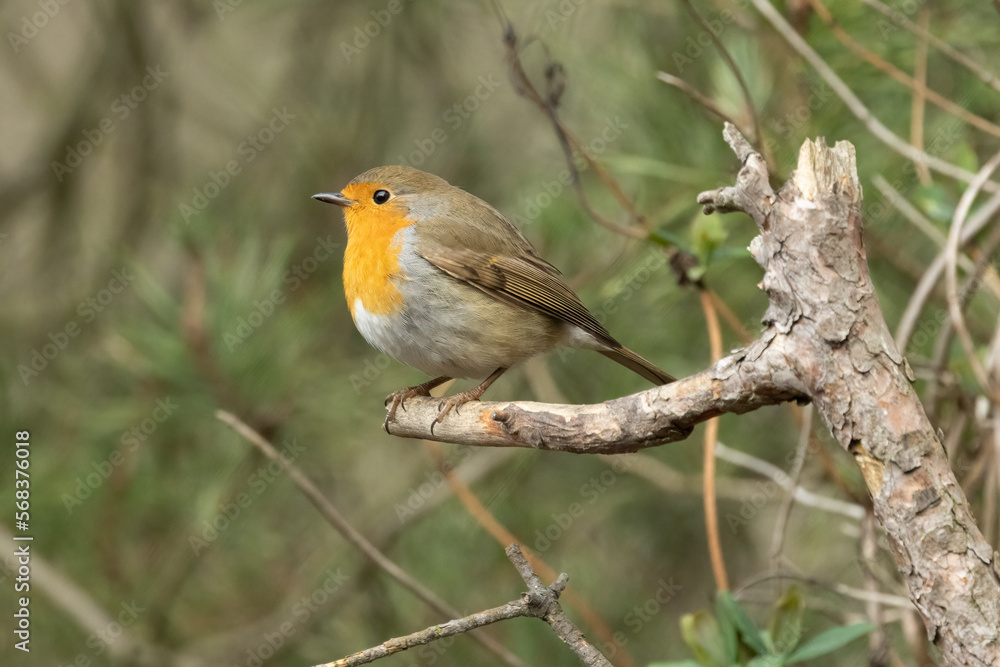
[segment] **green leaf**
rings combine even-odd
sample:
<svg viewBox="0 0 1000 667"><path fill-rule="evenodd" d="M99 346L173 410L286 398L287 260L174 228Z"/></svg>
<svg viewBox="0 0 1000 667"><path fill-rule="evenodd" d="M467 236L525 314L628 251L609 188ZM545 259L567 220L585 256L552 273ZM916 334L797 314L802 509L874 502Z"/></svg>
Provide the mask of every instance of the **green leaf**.
<svg viewBox="0 0 1000 667"><path fill-rule="evenodd" d="M728 591L719 591L716 598L717 608L717 613L721 618L724 614L737 629L743 642L758 655L764 655L768 653L767 648L759 630L743 609L736 601Z"/></svg>
<svg viewBox="0 0 1000 667"><path fill-rule="evenodd" d="M969 142L962 142L955 150L954 164L969 171L974 173L979 171L980 167L979 160L976 152Z"/></svg>
<svg viewBox="0 0 1000 667"><path fill-rule="evenodd" d="M804 611L804 605L800 588L796 586L791 586L778 601L769 621L768 629L772 640L772 649L775 654L786 655L791 653L798 643L802 635L802 629L801 624Z"/></svg>
<svg viewBox="0 0 1000 667"><path fill-rule="evenodd" d="M936 184L916 187L914 191L914 201L927 217L938 222L950 222L956 207L956 203L942 185Z"/></svg>
<svg viewBox="0 0 1000 667"><path fill-rule="evenodd" d="M828 654L858 638L868 634L876 627L870 623L864 622L845 626L836 627L825 631L807 641L787 658L787 665L812 659Z"/></svg>
<svg viewBox="0 0 1000 667"><path fill-rule="evenodd" d="M706 667L728 667L730 662L725 654L725 647L715 618L705 610L691 614L687 614L682 617L681 622L682 635L685 641L692 650L698 663Z"/></svg>
<svg viewBox="0 0 1000 667"><path fill-rule="evenodd" d="M688 245L686 239L670 231L661 229L651 232L648 237L649 240L659 245L666 247L674 246L683 249Z"/></svg>
<svg viewBox="0 0 1000 667"><path fill-rule="evenodd" d="M784 657L780 655L767 655L765 656L759 656L754 658L747 663L746 667L782 667L784 664Z"/></svg>
<svg viewBox="0 0 1000 667"><path fill-rule="evenodd" d="M728 664L736 664L738 660L739 644L737 628L730 615L726 613L721 609L718 597L716 598L716 617L726 657Z"/></svg>
<svg viewBox="0 0 1000 667"><path fill-rule="evenodd" d="M703 667L701 664L693 660L683 660L681 661L675 661L651 663L646 667Z"/></svg>
<svg viewBox="0 0 1000 667"><path fill-rule="evenodd" d="M703 264L708 264L715 250L725 242L728 236L728 230L724 225L720 216L708 216L700 215L694 220L691 231L691 243L695 255L700 259Z"/></svg>

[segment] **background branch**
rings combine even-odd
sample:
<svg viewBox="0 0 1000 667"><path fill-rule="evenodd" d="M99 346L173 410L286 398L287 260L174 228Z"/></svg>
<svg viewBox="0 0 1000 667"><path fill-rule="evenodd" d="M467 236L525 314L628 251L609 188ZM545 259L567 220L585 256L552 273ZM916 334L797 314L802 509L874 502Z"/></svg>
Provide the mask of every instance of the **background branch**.
<svg viewBox="0 0 1000 667"><path fill-rule="evenodd" d="M585 665L600 667L612 667L610 662L588 642L576 626L565 616L557 600L565 588L568 577L564 572L550 586L545 587L524 556L517 544L511 544L506 548L506 553L529 589L518 599L497 607L435 625L418 632L388 640L377 646L330 663L326 663L316 667L352 667L373 662L381 658L440 639L477 629L493 623L519 617L533 617L542 619L549 625L561 640L569 646Z"/></svg>

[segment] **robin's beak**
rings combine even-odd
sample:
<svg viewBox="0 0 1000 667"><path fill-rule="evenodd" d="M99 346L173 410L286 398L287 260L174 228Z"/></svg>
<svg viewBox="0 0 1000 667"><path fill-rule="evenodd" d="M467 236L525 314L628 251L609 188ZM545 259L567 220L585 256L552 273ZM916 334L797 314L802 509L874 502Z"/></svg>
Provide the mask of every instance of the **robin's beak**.
<svg viewBox="0 0 1000 667"><path fill-rule="evenodd" d="M356 201L346 197L341 193L320 193L318 194L312 195L312 198L326 203L335 204L342 207L349 207L357 203Z"/></svg>

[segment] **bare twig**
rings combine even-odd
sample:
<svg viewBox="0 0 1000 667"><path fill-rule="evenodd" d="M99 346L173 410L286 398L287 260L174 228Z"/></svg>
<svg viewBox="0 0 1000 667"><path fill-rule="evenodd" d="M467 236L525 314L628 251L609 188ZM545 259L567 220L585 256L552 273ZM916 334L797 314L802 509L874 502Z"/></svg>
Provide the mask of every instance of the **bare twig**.
<svg viewBox="0 0 1000 667"><path fill-rule="evenodd" d="M967 110L926 86L923 81L908 75L860 44L837 24L827 8L818 0L808 0L818 15L831 29L835 35L844 45L895 80L915 91L919 96L923 96L932 103L961 119L966 123L994 136L1000 136L1000 127ZM919 145L913 145L917 150L921 150Z"/></svg>
<svg viewBox="0 0 1000 667"><path fill-rule="evenodd" d="M875 592L852 587L839 583L831 583L817 579L787 572L771 573L749 579L737 592L739 594L756 585L776 579L791 579L810 586L821 587L837 593L842 596L861 601L869 601L874 600L884 605L906 610L914 608L912 603L907 597L880 592Z"/></svg>
<svg viewBox="0 0 1000 667"><path fill-rule="evenodd" d="M913 78L920 85L915 87L911 107L911 129L910 140L912 145L923 151L924 143L924 123L926 108L926 96L924 92L927 86L928 40L922 35L918 41ZM925 186L931 185L932 181L929 169L923 164L915 163L916 170L920 183ZM921 26L925 33L929 22L930 12L925 5L920 10L919 18Z"/></svg>
<svg viewBox="0 0 1000 667"><path fill-rule="evenodd" d="M708 111L723 121L732 123L738 127L741 126L739 122L717 106L711 99L696 89L686 81L681 78L660 70L657 74L657 78L666 83L677 88L686 94Z"/></svg>
<svg viewBox="0 0 1000 667"><path fill-rule="evenodd" d="M753 133L750 140L754 145L763 145L763 136L755 104L743 75L736 63L723 43L719 38L716 31L692 4L691 0L683 0L684 7L703 27L736 80L744 99L744 104L750 116L753 129Z"/></svg>
<svg viewBox="0 0 1000 667"><path fill-rule="evenodd" d="M867 5L875 9L907 30L927 41L937 49L953 60L961 64L974 73L985 83L1000 92L1000 78L976 61L959 51L930 32L925 25L918 25L909 20L902 12L887 5L879 0L861 0Z"/></svg>
<svg viewBox="0 0 1000 667"><path fill-rule="evenodd" d="M32 592L37 590L47 597L54 608L67 615L79 629L93 638L101 638L101 646L106 648L109 657L124 661L133 659L136 664L183 664L193 667L201 667L206 664L196 656L175 654L164 648L148 644L140 635L129 628L129 624L120 622L118 618L129 618L133 620L148 609L148 603L143 600L124 600L122 609L116 614L109 613L84 589L58 569L32 547L30 560ZM0 524L0 541L7 545L31 544L15 542L13 535L6 525ZM11 556L11 570L16 572L17 566ZM109 635L115 637L114 641L105 641Z"/></svg>
<svg viewBox="0 0 1000 667"><path fill-rule="evenodd" d="M514 544L518 541L514 534L496 519L476 496L469 486L457 478L454 471L442 466L440 469L450 487L465 507L470 516L500 544ZM604 620L583 597L566 587L563 596L568 605L578 613L601 641L613 642L613 632ZM521 557L527 559L533 568L549 579L557 578L556 571L540 557L525 546L526 553ZM427 447L439 466L444 462L443 455L437 442L426 441ZM629 667L634 663L628 652L622 649L618 652L619 667Z"/></svg>
<svg viewBox="0 0 1000 667"><path fill-rule="evenodd" d="M540 94L523 67L519 50L519 39L513 24L501 14L500 19L503 25L504 41L511 78L515 92L535 104L550 120L564 154L574 191L581 206L598 223L611 231L635 238L647 237L646 218L641 215L610 173L585 149L583 145L559 118L557 107L558 96ZM628 226L619 224L601 214L594 209L582 187L579 171L575 163L574 154L582 157L629 215L634 224Z"/></svg>
<svg viewBox="0 0 1000 667"><path fill-rule="evenodd" d="M320 513L345 539L356 547L372 562L418 598L441 614L454 617L459 615L458 611L413 577L386 556L346 520L336 508L298 467L286 460L272 444L234 415L218 409L216 417L252 444L270 460L282 466L292 481ZM486 635L476 632L472 636L482 645L510 665L523 665L520 659Z"/></svg>
<svg viewBox="0 0 1000 667"><path fill-rule="evenodd" d="M788 492L795 502L824 511L837 514L858 521L865 516L865 508L860 505L816 494L801 486L793 484L790 477L780 468L764 460L741 451L729 447L720 442L716 446L716 454L719 459L757 473L771 480Z"/></svg>
<svg viewBox="0 0 1000 667"><path fill-rule="evenodd" d="M792 489L798 488L799 479L804 465L812 431L812 419L814 410L811 405L805 408L797 446L788 485ZM780 507L772 538L771 555L775 568L777 568L783 547L785 535L794 499L794 491L786 494Z"/></svg>
<svg viewBox="0 0 1000 667"><path fill-rule="evenodd" d="M895 337L895 343L898 349L902 350L906 348L923 306L934 287L947 262L946 249L943 249L931 263L915 289L900 320ZM960 235L960 245L964 245L984 228L989 221L1000 209L1000 193L997 193L986 202L968 222L964 225Z"/></svg>
<svg viewBox="0 0 1000 667"><path fill-rule="evenodd" d="M876 556L876 521L874 515L869 513L862 522L861 541L861 557L864 565L863 570L864 590L870 595L865 602L866 615L875 628L869 635L869 664L874 665L884 664L884 658L888 648L888 641L883 628L884 622L884 616L881 600L877 597L880 592L880 582L875 574L874 567Z"/></svg>
<svg viewBox="0 0 1000 667"><path fill-rule="evenodd" d="M841 99L852 113L866 126L873 135L896 152L913 161L921 163L938 172L960 181L970 182L975 178L975 174L914 147L891 131L873 115L871 111L837 75L823 59L805 41L773 6L768 0L751 0L753 4L795 51L808 61L817 72ZM1000 184L991 181L985 184L983 189L993 192L1000 192Z"/></svg>
<svg viewBox="0 0 1000 667"><path fill-rule="evenodd" d="M352 667L373 662L384 657L443 638L474 630L496 622L519 617L533 617L545 620L556 633L577 655L583 664L601 667L612 667L610 662L588 642L562 611L558 601L568 579L567 574L562 574L549 587L545 587L522 554L517 544L511 544L506 550L507 555L528 586L528 590L518 599L500 606L430 627L409 635L388 640L377 646L333 662L323 664L316 667Z"/></svg>
<svg viewBox="0 0 1000 667"><path fill-rule="evenodd" d="M718 528L718 519L717 500L715 490L715 448L718 438L718 417L709 420L706 426L703 450L703 499L709 555L717 590L728 590L729 586ZM712 361L716 362L721 358L722 340L718 319L712 299L705 290L698 290L706 320Z"/></svg>
<svg viewBox="0 0 1000 667"><path fill-rule="evenodd" d="M1000 165L1000 151L983 166L976 178L965 191L956 208L948 238L948 243L945 249L947 301L952 324L964 348L971 368L986 395L990 397L996 405L1000 406L1000 395L990 379L979 357L965 321L961 306L957 282L957 261L962 233L962 229L969 211L982 186Z"/></svg>

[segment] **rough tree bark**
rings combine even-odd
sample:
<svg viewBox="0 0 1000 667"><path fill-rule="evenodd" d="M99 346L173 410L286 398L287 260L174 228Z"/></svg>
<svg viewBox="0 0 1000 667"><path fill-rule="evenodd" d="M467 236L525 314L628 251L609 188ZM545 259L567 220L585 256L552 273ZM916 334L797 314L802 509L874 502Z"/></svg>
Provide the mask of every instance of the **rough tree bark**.
<svg viewBox="0 0 1000 667"><path fill-rule="evenodd" d="M777 193L770 187L765 163L733 126L727 124L724 135L743 165L735 185L699 195L707 213L742 211L752 216L760 232L749 250L765 271L761 285L771 303L764 317L765 331L753 344L698 374L666 386L597 405L565 406L530 403L470 403L430 431L438 407L435 399L411 399L387 427L391 434L484 446L517 446L585 453L620 453L683 439L697 423L726 412L741 413L792 399L812 401L839 443L851 454L860 468L899 569L931 638L950 665L1000 665L1000 554L994 553L979 531L964 494L948 464L945 452L910 383L913 375L889 333L869 275L862 237L862 198L853 145L841 141L831 150L822 139L802 145L797 170Z"/></svg>

